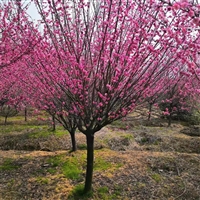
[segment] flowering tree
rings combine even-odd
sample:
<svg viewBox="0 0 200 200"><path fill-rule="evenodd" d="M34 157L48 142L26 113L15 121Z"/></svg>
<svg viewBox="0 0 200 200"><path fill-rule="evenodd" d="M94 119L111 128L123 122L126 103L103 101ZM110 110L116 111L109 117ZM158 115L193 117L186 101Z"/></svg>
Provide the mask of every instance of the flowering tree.
<svg viewBox="0 0 200 200"><path fill-rule="evenodd" d="M55 128L55 120L56 120L70 133L72 148L71 150L72 152L77 150L76 142L75 137L75 133L77 128L77 124L76 119L73 115L66 111L69 107L70 101L65 99L62 97L55 95L50 98L49 94L48 96L44 93L41 95L43 96L42 99L38 99L38 94L40 93L36 92L37 95L35 100L33 100L34 104L34 107L45 110L48 113L52 116L53 130L54 132ZM59 96L61 93L62 92L59 92Z"/></svg>
<svg viewBox="0 0 200 200"><path fill-rule="evenodd" d="M179 115L186 113L187 115L195 106L196 105L192 102L199 102L199 87L197 84L197 80L195 75L189 72L184 72L180 67L179 69L175 68L174 67L175 70L170 72L172 73L167 77L166 76L164 81L165 85L165 89L162 96L162 101L159 103L164 115L167 116L168 120L168 126L172 125L171 124L172 116L176 114Z"/></svg>
<svg viewBox="0 0 200 200"><path fill-rule="evenodd" d="M36 58L33 63L39 69L42 76L43 87L55 94L61 90L66 103L64 107L64 111L76 120L77 128L86 136L87 146L87 162L86 179L84 192L90 191L92 182L94 151L94 134L103 127L112 122L125 116L134 109L140 99L146 91L149 84L156 85L157 81L173 66L185 63L189 55L194 57L194 53L198 47L199 35L198 30L193 37L193 31L198 26L190 16L193 11L189 12L184 11L192 6L190 3L172 3L168 4L161 1L148 0L144 1L138 0L109 0L89 1L85 0L77 1L73 0L69 1L55 0L42 1L34 0L44 24L44 39L40 47L35 53ZM61 99L63 96L58 93L57 97ZM192 67L188 64L187 68Z"/></svg>
<svg viewBox="0 0 200 200"><path fill-rule="evenodd" d="M22 104L23 99L21 99L23 92L23 97L26 91L22 91L23 89L19 87L21 78L23 75L23 69L20 68L23 59L26 59L32 52L35 47L41 39L38 31L35 25L31 21L25 10L29 7L24 3L22 6L21 1L0 1L0 106L3 106L6 102L7 107L12 105L19 109L19 104L23 105Z"/></svg>
<svg viewBox="0 0 200 200"><path fill-rule="evenodd" d="M43 55L48 57L42 59L48 59L48 62L54 63L55 67L57 65L57 61L56 57L53 57L52 60L47 56L51 50L50 45L43 50L45 43L41 42L35 50L34 54L32 54L24 60L20 61L21 67L21 72L18 71L19 74L23 74L23 76L20 76L17 86L19 88L24 92L20 97L23 98L23 102L27 102L36 108L40 110L44 110L52 116L52 126L55 131L55 119L70 133L72 145L72 151L76 151L75 131L77 127L76 120L73 115L66 111L71 103L68 98L66 101L66 96L59 86L59 82L55 81L60 75L60 70L55 68L50 71L44 70L45 69L40 67L44 65L43 61L38 58L38 55L42 52ZM62 77L63 81L67 77Z"/></svg>
<svg viewBox="0 0 200 200"><path fill-rule="evenodd" d="M28 21L28 16L26 12L27 6L27 5L22 6L21 1L7 2L9 1L1 1L0 4L0 11L1 9L0 16L0 69L10 65L16 62L20 59L25 55L29 54L37 43L38 39L35 34L36 34L36 31L34 30L32 22L31 23L29 19Z"/></svg>
<svg viewBox="0 0 200 200"><path fill-rule="evenodd" d="M153 106L157 105L160 100L163 99L163 94L166 89L166 82L163 80L165 80L165 76L161 77L160 76L160 80L157 80L156 83L150 84L149 84L144 94L143 99L141 103L146 103L147 101L148 107L148 121L150 121L152 113Z"/></svg>
<svg viewBox="0 0 200 200"><path fill-rule="evenodd" d="M75 135L75 132L77 128L77 121L76 117L69 112L66 112L67 109L68 111L69 105L71 102L68 100L62 101L65 100L61 98L59 99L54 98L55 105L57 109L57 111L54 116L55 116L55 119L61 124L62 124L65 129L70 133L72 146L72 152L77 150Z"/></svg>

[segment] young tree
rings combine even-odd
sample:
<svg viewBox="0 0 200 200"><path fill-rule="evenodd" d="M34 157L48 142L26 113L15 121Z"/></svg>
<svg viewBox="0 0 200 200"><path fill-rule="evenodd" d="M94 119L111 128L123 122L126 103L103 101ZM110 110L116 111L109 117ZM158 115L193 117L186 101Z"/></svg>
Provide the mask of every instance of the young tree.
<svg viewBox="0 0 200 200"><path fill-rule="evenodd" d="M181 4L178 8L176 3L166 4L160 1L148 0L143 1L139 0L112 0L86 1L88 0L76 1L52 0L44 1L34 0L44 24L44 40L41 44L40 50L35 53L36 59L35 64L40 70L46 81L47 79L54 82L54 90L63 91L66 101L65 112L69 113L76 121L78 129L86 136L87 146L87 161L86 178L84 192L90 191L92 186L93 163L94 157L94 134L103 127L112 122L125 116L134 109L138 101L144 94L149 84L155 84L170 66L185 62L187 57L194 54L198 47L199 33L192 37L191 29L198 26L189 18L190 14L184 10L190 8L190 4ZM45 87L49 86L48 82Z"/></svg>

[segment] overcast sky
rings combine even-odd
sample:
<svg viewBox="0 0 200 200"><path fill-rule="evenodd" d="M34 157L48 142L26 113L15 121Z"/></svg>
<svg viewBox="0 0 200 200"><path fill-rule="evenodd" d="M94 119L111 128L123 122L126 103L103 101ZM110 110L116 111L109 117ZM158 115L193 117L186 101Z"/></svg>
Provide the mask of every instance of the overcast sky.
<svg viewBox="0 0 200 200"><path fill-rule="evenodd" d="M37 9L32 1L29 7L28 12L28 13L34 21L36 21L40 19L41 19L39 13L38 15Z"/></svg>

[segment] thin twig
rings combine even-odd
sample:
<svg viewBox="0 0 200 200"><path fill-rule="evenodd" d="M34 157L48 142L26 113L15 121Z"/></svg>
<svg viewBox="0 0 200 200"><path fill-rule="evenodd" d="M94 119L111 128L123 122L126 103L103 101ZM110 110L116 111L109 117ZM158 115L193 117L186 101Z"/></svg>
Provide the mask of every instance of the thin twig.
<svg viewBox="0 0 200 200"><path fill-rule="evenodd" d="M174 198L174 199L178 199L186 193L186 186L184 182L183 181L184 186L184 190L181 194Z"/></svg>

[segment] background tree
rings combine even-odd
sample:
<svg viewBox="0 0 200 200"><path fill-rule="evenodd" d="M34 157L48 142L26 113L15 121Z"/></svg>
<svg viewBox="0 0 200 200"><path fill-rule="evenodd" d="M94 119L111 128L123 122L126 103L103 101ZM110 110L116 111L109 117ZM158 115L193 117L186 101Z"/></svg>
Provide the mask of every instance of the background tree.
<svg viewBox="0 0 200 200"><path fill-rule="evenodd" d="M28 7L29 6L24 4L22 7L21 1L1 1L0 4L0 11L1 9L0 16L0 69L1 69L10 65L16 62L22 58L24 56L30 54L33 49L38 42L38 38L37 36L38 34L35 29L32 22L29 19L29 17L26 11Z"/></svg>
<svg viewBox="0 0 200 200"><path fill-rule="evenodd" d="M76 151L77 147L76 148L75 132L77 127L76 120L73 115L67 112L66 111L71 102L68 99L67 101L65 95L58 85L60 83L55 81L59 75L60 71L57 71L55 67L53 71L43 71L41 68L42 61L41 63L34 63L34 61L39 59L36 55L36 57L32 55L30 59L26 60L26 64L22 63L23 69L27 69L23 72L23 76L20 80L21 85L18 87L25 91L23 98L28 102L35 108L46 111L52 118L52 129L54 132L56 121L58 121L70 134L72 145L72 151ZM51 60L56 64L56 57ZM48 48L42 50L44 54L44 52L48 51Z"/></svg>
<svg viewBox="0 0 200 200"><path fill-rule="evenodd" d="M0 116L3 116L5 118L4 125L7 125L7 121L8 117L12 117L16 115L17 115L18 111L16 106L7 105L3 105L2 107L1 105L0 112Z"/></svg>
<svg viewBox="0 0 200 200"><path fill-rule="evenodd" d="M149 84L147 88L143 98L144 98L141 103L145 106L145 103L149 104L148 105L148 121L150 121L152 114L153 106L158 104L163 97L162 97L165 90L166 84L164 81L164 77L160 77L160 81L159 79L156 84Z"/></svg>
<svg viewBox="0 0 200 200"><path fill-rule="evenodd" d="M167 116L168 120L168 127L169 125L170 127L172 118L176 115L177 118L180 118L190 114L195 105L193 102L198 102L199 94L198 89L198 85L194 84L196 80L194 74L190 72L182 71L183 66L179 67L181 68L174 68L174 71L170 71L172 72L166 77L164 82L165 84L165 89L163 92L162 98L159 104L160 107L163 112L163 114Z"/></svg>

